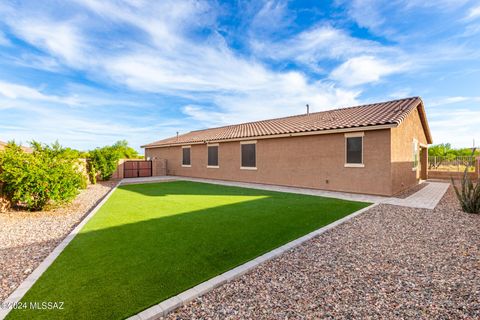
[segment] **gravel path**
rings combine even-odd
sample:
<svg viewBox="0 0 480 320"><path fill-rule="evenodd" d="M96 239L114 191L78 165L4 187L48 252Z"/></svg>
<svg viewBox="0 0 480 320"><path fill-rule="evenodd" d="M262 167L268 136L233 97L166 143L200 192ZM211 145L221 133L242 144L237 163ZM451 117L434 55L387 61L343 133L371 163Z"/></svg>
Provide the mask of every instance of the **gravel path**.
<svg viewBox="0 0 480 320"><path fill-rule="evenodd" d="M82 219L97 202L114 186L116 182L101 182L95 185L89 185L70 205L48 212L34 212L12 211L0 215L0 301L4 300L46 257L57 245Z"/></svg>
<svg viewBox="0 0 480 320"><path fill-rule="evenodd" d="M480 215L466 214L460 211L451 187L435 210L408 208L382 204L314 239L256 268L249 273L216 289L168 315L167 319L306 319L319 318L326 319L387 318L480 319Z"/></svg>

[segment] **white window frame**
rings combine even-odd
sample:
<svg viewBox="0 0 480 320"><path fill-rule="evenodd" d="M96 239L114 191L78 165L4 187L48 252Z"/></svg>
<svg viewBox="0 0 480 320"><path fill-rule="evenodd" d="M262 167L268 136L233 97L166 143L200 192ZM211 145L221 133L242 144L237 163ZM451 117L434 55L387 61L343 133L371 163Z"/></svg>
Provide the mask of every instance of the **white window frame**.
<svg viewBox="0 0 480 320"><path fill-rule="evenodd" d="M191 146L182 146L182 153L181 162L181 166L185 168L189 168L191 167L192 159L192 153ZM186 148L190 149L190 165L187 165L183 164L183 149L187 149Z"/></svg>
<svg viewBox="0 0 480 320"><path fill-rule="evenodd" d="M207 144L207 168L218 169L220 167L219 164L219 154L220 152L219 143L215 143L213 144ZM217 152L217 157L218 165L214 166L208 165L208 147L213 147L216 146L219 148L217 150L218 154Z"/></svg>
<svg viewBox="0 0 480 320"><path fill-rule="evenodd" d="M363 168L365 167L364 160L364 132L354 132L350 133L345 133L344 136L344 146L345 144L344 151L345 155L344 160L344 167L359 168ZM362 155L361 163L348 163L347 160L347 151L348 153L347 146L347 139L350 138L354 138L356 137L360 137L362 138L362 142L361 157Z"/></svg>
<svg viewBox="0 0 480 320"><path fill-rule="evenodd" d="M250 140L248 141L240 141L240 169L243 170L257 170L257 150L256 143L257 145L257 140ZM244 144L255 144L255 167L245 167L241 166L242 162L242 145L246 145Z"/></svg>
<svg viewBox="0 0 480 320"><path fill-rule="evenodd" d="M419 160L419 144L418 140L414 138L412 142L412 152L413 162L412 171L416 171L418 170Z"/></svg>

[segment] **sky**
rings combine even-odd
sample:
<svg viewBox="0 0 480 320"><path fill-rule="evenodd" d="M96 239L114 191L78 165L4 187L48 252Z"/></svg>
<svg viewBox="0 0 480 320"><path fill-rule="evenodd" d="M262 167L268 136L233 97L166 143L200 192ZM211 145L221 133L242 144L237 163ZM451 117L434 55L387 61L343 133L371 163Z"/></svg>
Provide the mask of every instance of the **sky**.
<svg viewBox="0 0 480 320"><path fill-rule="evenodd" d="M471 147L474 137L480 145L480 0L441 0L229 1L129 0L15 1L1 0L0 5L0 140L24 143L35 140L49 144L57 140L65 146L86 150L125 139L139 151L141 145L192 130L304 113L307 102L312 112L353 105L414 96L423 97L434 143L450 142L454 147Z"/></svg>

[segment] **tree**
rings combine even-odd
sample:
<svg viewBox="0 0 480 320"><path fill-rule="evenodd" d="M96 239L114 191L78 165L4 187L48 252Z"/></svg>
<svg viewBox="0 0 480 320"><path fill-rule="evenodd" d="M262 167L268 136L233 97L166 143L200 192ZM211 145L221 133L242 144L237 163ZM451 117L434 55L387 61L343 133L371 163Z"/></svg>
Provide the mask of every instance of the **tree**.
<svg viewBox="0 0 480 320"><path fill-rule="evenodd" d="M121 157L122 158L133 159L142 158L142 156L134 149L128 145L128 141L124 140L120 140L115 143L111 146L115 149L120 153Z"/></svg>
<svg viewBox="0 0 480 320"><path fill-rule="evenodd" d="M450 143L444 143L440 144L434 145L428 148L428 154L429 158L434 158L434 161L429 161L429 169L435 168L436 170L444 161L449 160L453 160L456 156L456 151L452 148Z"/></svg>

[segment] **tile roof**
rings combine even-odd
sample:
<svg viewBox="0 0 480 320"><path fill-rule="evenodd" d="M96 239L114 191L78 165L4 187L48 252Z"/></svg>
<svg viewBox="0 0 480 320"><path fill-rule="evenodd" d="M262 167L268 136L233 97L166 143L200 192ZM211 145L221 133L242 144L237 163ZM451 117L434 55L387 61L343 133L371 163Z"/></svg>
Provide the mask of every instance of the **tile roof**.
<svg viewBox="0 0 480 320"><path fill-rule="evenodd" d="M195 131L161 140L142 146L143 147L150 147L176 145L183 145L191 143L218 141L234 139L250 138L275 135L353 128L370 127L384 125L399 125L413 109L420 105L422 106L421 113L424 112L421 98L417 97L412 97L403 99L325 111L266 120L245 123ZM426 120L422 120L427 136L429 136L428 126Z"/></svg>

